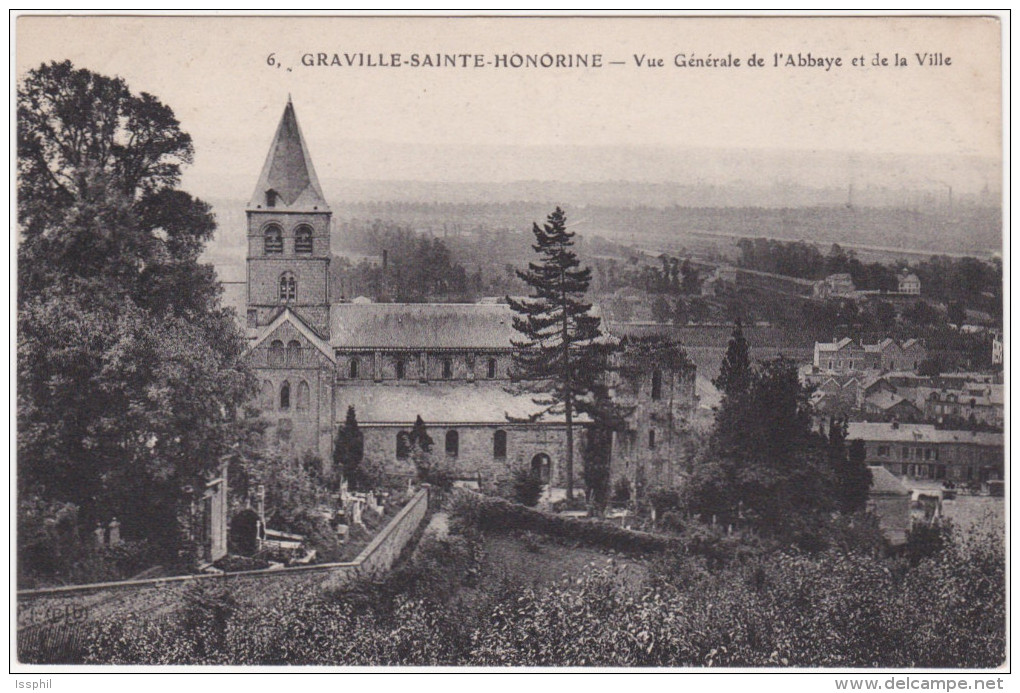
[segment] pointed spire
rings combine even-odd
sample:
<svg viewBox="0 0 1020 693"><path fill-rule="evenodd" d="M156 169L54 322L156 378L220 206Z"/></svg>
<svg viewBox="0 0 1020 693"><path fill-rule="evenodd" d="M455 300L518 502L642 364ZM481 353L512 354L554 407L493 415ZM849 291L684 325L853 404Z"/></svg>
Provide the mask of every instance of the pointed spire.
<svg viewBox="0 0 1020 693"><path fill-rule="evenodd" d="M256 188L248 208L253 209L281 208L290 211L328 211L328 207L318 181L298 123L292 101L288 93L288 100L271 146Z"/></svg>

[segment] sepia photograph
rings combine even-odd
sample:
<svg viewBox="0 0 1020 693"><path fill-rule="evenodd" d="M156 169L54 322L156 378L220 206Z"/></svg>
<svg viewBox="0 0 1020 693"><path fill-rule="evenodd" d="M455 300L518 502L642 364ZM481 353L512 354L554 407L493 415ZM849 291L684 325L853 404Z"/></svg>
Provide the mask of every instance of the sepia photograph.
<svg viewBox="0 0 1020 693"><path fill-rule="evenodd" d="M10 663L19 687L50 688L50 672L310 671L522 672L623 671L830 673L836 688L1000 688L1008 670L1008 267L1003 55L1009 16L523 16L103 15L38 13L11 17L12 393Z"/></svg>

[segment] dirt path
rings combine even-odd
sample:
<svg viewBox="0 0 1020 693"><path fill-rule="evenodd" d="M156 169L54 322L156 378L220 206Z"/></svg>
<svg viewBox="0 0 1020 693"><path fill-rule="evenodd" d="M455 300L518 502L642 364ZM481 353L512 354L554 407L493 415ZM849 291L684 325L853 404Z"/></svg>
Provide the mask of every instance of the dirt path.
<svg viewBox="0 0 1020 693"><path fill-rule="evenodd" d="M432 517L423 534L423 538L427 536L439 539L445 538L449 533L449 515L445 512L441 511L435 513Z"/></svg>

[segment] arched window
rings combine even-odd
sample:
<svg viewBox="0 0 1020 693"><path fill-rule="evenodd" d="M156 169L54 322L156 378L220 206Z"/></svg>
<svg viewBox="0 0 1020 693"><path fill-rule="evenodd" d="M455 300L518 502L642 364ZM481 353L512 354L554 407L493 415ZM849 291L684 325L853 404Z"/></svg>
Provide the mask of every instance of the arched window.
<svg viewBox="0 0 1020 693"><path fill-rule="evenodd" d="M288 365L299 365L301 361L301 355L302 351L300 342L296 340L292 340L287 344L286 355L286 360Z"/></svg>
<svg viewBox="0 0 1020 693"><path fill-rule="evenodd" d="M263 409L267 410L271 409L273 402L274 387L271 381L265 380L262 385L260 397L260 405Z"/></svg>
<svg viewBox="0 0 1020 693"><path fill-rule="evenodd" d="M493 457L502 459L506 457L507 453L507 435L505 430L498 430L494 432L493 443Z"/></svg>
<svg viewBox="0 0 1020 693"><path fill-rule="evenodd" d="M652 400L660 400L662 395L662 374L660 370L656 369L652 372L651 397Z"/></svg>
<svg viewBox="0 0 1020 693"><path fill-rule="evenodd" d="M264 230L264 254L281 254L283 251L283 245L282 230L280 226L275 224L270 224Z"/></svg>
<svg viewBox="0 0 1020 693"><path fill-rule="evenodd" d="M450 379L452 376L452 363L450 359L444 358L442 361L442 379Z"/></svg>
<svg viewBox="0 0 1020 693"><path fill-rule="evenodd" d="M273 340L270 345L268 354L269 366L280 366L284 365L284 346L282 340Z"/></svg>
<svg viewBox="0 0 1020 693"><path fill-rule="evenodd" d="M396 434L396 458L402 460L408 458L410 451L410 445L407 432L401 431Z"/></svg>
<svg viewBox="0 0 1020 693"><path fill-rule="evenodd" d="M445 441L445 451L448 456L457 456L459 452L459 433L455 430L451 430L446 432Z"/></svg>
<svg viewBox="0 0 1020 693"><path fill-rule="evenodd" d="M284 381L280 390L280 410L286 410L290 408L290 385L288 381Z"/></svg>
<svg viewBox="0 0 1020 693"><path fill-rule="evenodd" d="M357 379L359 376L359 360L356 358L351 358L349 365L349 378L353 379Z"/></svg>
<svg viewBox="0 0 1020 693"><path fill-rule="evenodd" d="M401 380L405 378L405 364L403 359L397 359L395 363L395 369L396 379Z"/></svg>
<svg viewBox="0 0 1020 693"><path fill-rule="evenodd" d="M295 238L294 253L309 254L313 252L313 233L311 227L306 225L297 226L295 233Z"/></svg>
<svg viewBox="0 0 1020 693"><path fill-rule="evenodd" d="M648 445L649 449L654 449L656 444L655 435L655 430L650 428L648 435Z"/></svg>
<svg viewBox="0 0 1020 693"><path fill-rule="evenodd" d="M297 410L306 410L309 408L310 394L310 389L308 383L303 380L298 384L297 397Z"/></svg>
<svg viewBox="0 0 1020 693"><path fill-rule="evenodd" d="M487 361L487 378L492 379L496 378L496 369L497 363L495 358L489 358Z"/></svg>
<svg viewBox="0 0 1020 693"><path fill-rule="evenodd" d="M279 285L279 295L281 303L295 300L296 296L296 280L292 272L285 272L280 276Z"/></svg>

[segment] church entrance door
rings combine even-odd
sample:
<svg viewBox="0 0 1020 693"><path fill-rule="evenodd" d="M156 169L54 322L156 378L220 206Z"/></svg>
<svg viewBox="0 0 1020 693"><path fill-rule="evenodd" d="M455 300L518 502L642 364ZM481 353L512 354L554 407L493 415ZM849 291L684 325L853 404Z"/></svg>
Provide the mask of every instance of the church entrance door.
<svg viewBox="0 0 1020 693"><path fill-rule="evenodd" d="M544 483L548 484L550 480L551 462L550 457L544 453L539 453L532 458L531 463L531 467L532 473L539 477Z"/></svg>

